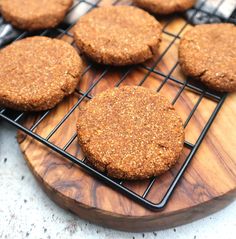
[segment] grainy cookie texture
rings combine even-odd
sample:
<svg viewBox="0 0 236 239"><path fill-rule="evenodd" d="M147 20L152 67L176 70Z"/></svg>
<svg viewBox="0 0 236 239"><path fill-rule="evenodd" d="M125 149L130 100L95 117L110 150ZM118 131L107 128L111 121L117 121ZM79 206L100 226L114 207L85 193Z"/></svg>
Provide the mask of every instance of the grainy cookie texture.
<svg viewBox="0 0 236 239"><path fill-rule="evenodd" d="M123 179L143 179L158 175L168 170L178 159L183 148L184 136L184 131L181 119L166 98L155 92L143 87L126 86L126 87L117 88L108 90L96 96L91 100L80 110L79 119L77 125L79 141L83 151L87 155L90 162L99 170L113 177Z"/></svg>
<svg viewBox="0 0 236 239"><path fill-rule="evenodd" d="M232 24L208 24L196 26L187 32L180 41L179 52L179 57L180 65L185 74L195 78L199 79L210 88L220 91L232 92L236 90L236 26Z"/></svg>
<svg viewBox="0 0 236 239"><path fill-rule="evenodd" d="M81 51L97 62L106 64L117 65L124 65L141 63L148 59L153 57L157 52L161 39L161 26L157 20L146 12L140 9L130 6L111 6L107 7L103 7L95 9L81 18L76 25L74 31L75 42Z"/></svg>
<svg viewBox="0 0 236 239"><path fill-rule="evenodd" d="M193 7L196 2L196 0L133 0L133 1L136 5L149 11L156 14L161 14L165 15L166 14L170 14L176 12L181 12Z"/></svg>
<svg viewBox="0 0 236 239"><path fill-rule="evenodd" d="M0 106L8 107L19 110L25 110L36 111L48 109L53 107L62 100L64 96L71 94L75 89L79 79L82 69L82 61L74 48L69 44L61 40L53 39L45 37L31 37L18 41L8 46L0 51L0 60L1 64L0 73Z"/></svg>
<svg viewBox="0 0 236 239"><path fill-rule="evenodd" d="M74 0L0 0L0 9L1 13L6 21L9 21L13 25L18 28L26 30L36 30L54 27L61 22L64 18L67 11L71 6Z"/></svg>

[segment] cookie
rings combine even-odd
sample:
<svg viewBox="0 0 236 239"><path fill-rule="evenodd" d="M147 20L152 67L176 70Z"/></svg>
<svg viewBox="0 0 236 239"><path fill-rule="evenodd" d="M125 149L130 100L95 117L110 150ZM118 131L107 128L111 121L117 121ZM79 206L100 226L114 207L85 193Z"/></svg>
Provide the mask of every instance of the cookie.
<svg viewBox="0 0 236 239"><path fill-rule="evenodd" d="M140 9L130 6L110 6L108 7L103 7L95 9L81 18L76 25L74 31L75 42L80 50L95 61L99 63L114 65L125 65L141 63L155 55L158 49L161 39L161 26L157 20L146 12Z"/></svg>
<svg viewBox="0 0 236 239"><path fill-rule="evenodd" d="M17 28L30 31L49 28L55 27L57 25L63 20L68 9L72 6L73 0L14 0L0 0L0 11L5 20L9 22Z"/></svg>
<svg viewBox="0 0 236 239"><path fill-rule="evenodd" d="M46 37L30 37L15 42L0 51L0 60L1 64L0 73L0 106L12 108L17 110L30 111L38 111L52 108L66 96L72 93L76 88L83 66L81 59L74 48L70 44L58 39L53 39Z"/></svg>
<svg viewBox="0 0 236 239"><path fill-rule="evenodd" d="M121 179L144 179L161 174L170 169L177 161L183 148L184 138L184 131L182 121L173 107L164 96L144 87L126 86L127 87L116 88L108 90L96 96L91 100L80 110L79 117L77 124L78 137L82 150L87 156L92 165L100 171L105 172L110 176Z"/></svg>
<svg viewBox="0 0 236 239"><path fill-rule="evenodd" d="M180 65L184 73L189 76L198 79L210 88L219 91L227 92L236 91L236 25L223 23L221 24L209 24L199 25L186 32L180 42L179 49L179 59Z"/></svg>
<svg viewBox="0 0 236 239"><path fill-rule="evenodd" d="M159 14L163 15L170 14L176 12L182 12L192 7L193 7L196 2L196 0L133 0L133 1L137 6L145 9L155 14Z"/></svg>

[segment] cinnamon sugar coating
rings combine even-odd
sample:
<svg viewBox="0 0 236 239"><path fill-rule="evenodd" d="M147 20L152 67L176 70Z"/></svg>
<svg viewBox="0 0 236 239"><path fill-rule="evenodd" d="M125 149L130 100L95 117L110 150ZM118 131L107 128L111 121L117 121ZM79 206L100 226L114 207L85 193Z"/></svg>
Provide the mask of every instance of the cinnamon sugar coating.
<svg viewBox="0 0 236 239"><path fill-rule="evenodd" d="M29 30L31 31L36 30L50 28L54 27L60 23L64 18L67 11L72 6L73 0L0 0L0 11L6 21L8 21L14 26L20 29Z"/></svg>
<svg viewBox="0 0 236 239"><path fill-rule="evenodd" d="M83 66L82 60L74 48L68 43L61 40L48 38L49 37L31 37L17 41L1 50L0 55L1 68L0 69L0 105L2 106L25 111L36 111L45 110L53 107L58 103L66 96L70 94L75 90L81 74Z"/></svg>
<svg viewBox="0 0 236 239"><path fill-rule="evenodd" d="M125 65L141 63L148 59L152 58L156 54L160 44L161 38L161 26L157 20L146 12L140 9L130 6L111 6L107 7L102 7L92 10L91 12L80 18L74 29L74 35L76 44L82 52L95 61L99 63L115 65Z"/></svg>
<svg viewBox="0 0 236 239"><path fill-rule="evenodd" d="M80 110L79 118L77 125L79 142L84 153L88 156L88 160L99 170L113 177L121 179L144 179L161 174L170 169L177 161L183 148L184 138L184 131L182 121L173 107L165 97L153 91L143 87L127 86L108 90L96 96L86 104L84 108Z"/></svg>
<svg viewBox="0 0 236 239"><path fill-rule="evenodd" d="M134 3L139 7L146 9L146 10L156 14L164 14L162 15L170 14L176 12L182 12L192 7L193 7L196 2L196 0L133 0Z"/></svg>
<svg viewBox="0 0 236 239"><path fill-rule="evenodd" d="M224 91L229 92L236 91L236 26L232 24L220 23L222 24L209 24L199 25L189 30L183 37L180 42L179 51L179 59L181 68L185 74L199 80L209 87L218 91Z"/></svg>

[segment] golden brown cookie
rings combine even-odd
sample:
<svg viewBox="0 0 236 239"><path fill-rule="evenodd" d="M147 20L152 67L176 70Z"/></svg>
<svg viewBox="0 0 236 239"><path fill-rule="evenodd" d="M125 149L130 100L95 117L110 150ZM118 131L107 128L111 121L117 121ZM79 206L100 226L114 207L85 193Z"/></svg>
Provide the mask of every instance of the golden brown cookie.
<svg viewBox="0 0 236 239"><path fill-rule="evenodd" d="M70 44L60 40L43 37L31 37L17 41L10 45L0 51L0 60L1 64L0 73L0 106L12 108L17 110L32 111L36 111L45 110L53 107L66 96L72 93L75 89L82 71L82 63L81 59L74 48Z"/></svg>
<svg viewBox="0 0 236 239"><path fill-rule="evenodd" d="M80 110L79 119L77 123L78 135L79 142L84 153L88 156L88 160L100 171L105 172L110 176L121 179L143 179L158 175L168 170L178 159L183 148L184 138L184 131L182 121L173 107L164 96L144 87L126 86L127 87L116 88L108 90L96 96L91 100Z"/></svg>
<svg viewBox="0 0 236 239"><path fill-rule="evenodd" d="M101 63L115 65L123 65L140 63L150 58L152 58L157 51L161 40L161 26L157 20L146 12L140 9L130 6L111 6L107 7L103 7L95 9L81 18L75 26L74 33L75 41L80 50L95 61Z"/></svg>
<svg viewBox="0 0 236 239"><path fill-rule="evenodd" d="M146 10L156 14L161 14L165 15L166 14L170 14L176 12L182 12L192 7L193 7L196 2L196 0L133 0L134 3L139 7L146 9Z"/></svg>
<svg viewBox="0 0 236 239"><path fill-rule="evenodd" d="M71 6L74 0L0 0L0 11L6 21L8 21L14 26L20 29L29 30L36 30L50 28L54 27L60 23L64 18L67 11Z"/></svg>
<svg viewBox="0 0 236 239"><path fill-rule="evenodd" d="M232 24L225 24L210 24L198 25L187 32L180 41L179 52L179 61L182 69L186 75L199 79L210 88L220 91L232 92L236 90L236 26Z"/></svg>

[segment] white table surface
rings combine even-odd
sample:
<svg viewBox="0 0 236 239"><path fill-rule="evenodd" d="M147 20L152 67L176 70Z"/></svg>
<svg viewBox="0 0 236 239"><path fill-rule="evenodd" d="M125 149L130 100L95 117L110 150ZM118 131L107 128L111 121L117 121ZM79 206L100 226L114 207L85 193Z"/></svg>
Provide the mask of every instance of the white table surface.
<svg viewBox="0 0 236 239"><path fill-rule="evenodd" d="M37 239L41 238L52 239L56 238L59 239L74 238L78 239L82 238L91 239L95 238L100 239L137 239L141 238L152 239L157 238L161 239L166 238L197 239L202 238L206 239L210 238L231 239L236 239L236 201L223 210L205 218L197 221L190 224L162 231L146 233L127 233L104 228L80 219L75 215L62 209L52 202L41 189L30 172L21 154L15 137L16 133L16 129L0 120L0 238L20 239L27 238Z"/></svg>

